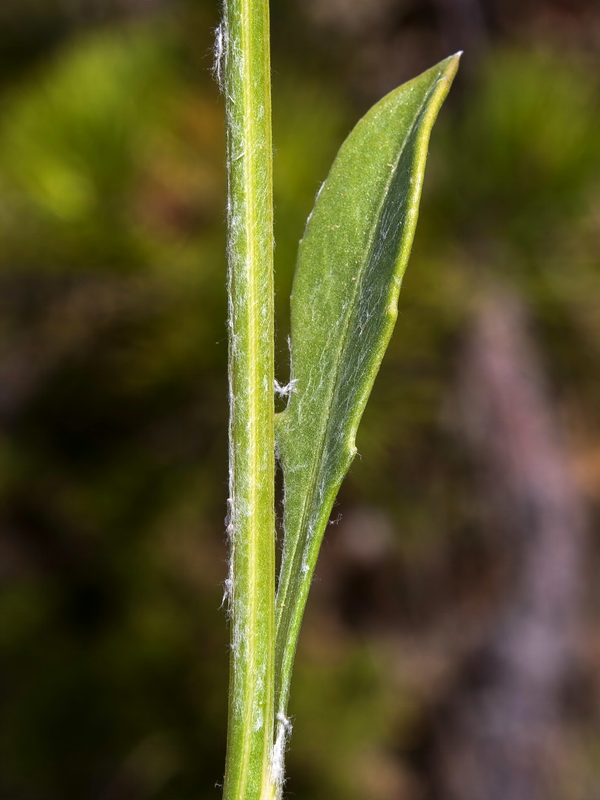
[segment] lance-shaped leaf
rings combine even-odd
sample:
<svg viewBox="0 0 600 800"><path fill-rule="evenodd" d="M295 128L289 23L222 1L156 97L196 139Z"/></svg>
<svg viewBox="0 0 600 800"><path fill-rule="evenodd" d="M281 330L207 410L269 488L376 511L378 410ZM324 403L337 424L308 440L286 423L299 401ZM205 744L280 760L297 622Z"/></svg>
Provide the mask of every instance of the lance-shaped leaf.
<svg viewBox="0 0 600 800"><path fill-rule="evenodd" d="M458 67L458 53L387 95L363 117L343 144L317 199L300 245L291 303L291 354L293 390L287 408L277 419L277 448L284 475L285 496L284 543L277 599L276 675L278 680L277 703L281 736L284 732L290 678L299 628L320 544L337 491L355 454L356 431L396 319L399 290L414 235L430 131Z"/></svg>

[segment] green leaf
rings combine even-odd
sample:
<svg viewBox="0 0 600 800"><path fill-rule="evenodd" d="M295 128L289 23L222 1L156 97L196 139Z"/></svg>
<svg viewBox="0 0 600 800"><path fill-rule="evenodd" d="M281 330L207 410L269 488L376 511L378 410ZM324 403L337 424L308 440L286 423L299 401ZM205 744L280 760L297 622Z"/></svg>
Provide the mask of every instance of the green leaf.
<svg viewBox="0 0 600 800"><path fill-rule="evenodd" d="M285 492L284 542L276 608L276 662L278 733L283 736L291 672L300 624L322 537L338 490L356 452L354 437L395 322L400 286L414 235L430 132L458 66L458 53L387 95L361 119L342 146L317 199L300 245L291 301L291 335L292 391L287 409L278 416L276 433L278 456L283 469Z"/></svg>

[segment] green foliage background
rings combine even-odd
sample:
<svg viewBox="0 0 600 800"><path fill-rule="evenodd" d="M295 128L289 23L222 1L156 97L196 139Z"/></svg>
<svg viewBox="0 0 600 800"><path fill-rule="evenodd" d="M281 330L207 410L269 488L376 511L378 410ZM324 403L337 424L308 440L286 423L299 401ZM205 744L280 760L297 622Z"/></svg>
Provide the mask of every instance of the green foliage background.
<svg viewBox="0 0 600 800"><path fill-rule="evenodd" d="M227 565L223 518L226 493L226 362L224 230L224 142L222 104L210 75L212 31L219 17L216 2L19 3L5 0L0 11L0 647L3 654L0 797L7 800L144 799L179 800L218 797L224 761L228 637L220 598ZM380 2L360 21L361 3L310 2L273 4L273 41L279 374L286 379L287 304L297 242L316 191L340 143L358 115L383 92L454 50L465 47L464 73L434 133L420 227L404 287L398 326L357 439L360 454L339 497L340 524L330 528L301 644L291 710L297 721L289 758L290 788L296 798L435 798L421 759L432 710L473 621L484 626L494 604L494 565L504 546L485 533L473 497L473 468L450 411L464 333L480 287L495 279L510 283L525 300L550 381L553 402L565 426L596 531L600 493L600 356L600 88L597 72L599 12L591 3L571 12L559 3L525 3L512 18L491 3L481 3L486 25L480 30L452 25L436 5ZM600 639L590 624L582 659L589 674L573 717L569 767L579 778L564 785L564 800L584 800L598 779ZM599 561L597 541L590 552L586 616L597 621L599 601L592 588Z"/></svg>

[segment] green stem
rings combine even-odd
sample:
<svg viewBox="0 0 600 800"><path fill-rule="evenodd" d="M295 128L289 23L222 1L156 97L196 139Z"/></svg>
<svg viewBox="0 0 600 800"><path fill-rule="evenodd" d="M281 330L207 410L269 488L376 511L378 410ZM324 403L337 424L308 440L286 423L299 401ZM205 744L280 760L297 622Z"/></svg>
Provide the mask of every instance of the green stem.
<svg viewBox="0 0 600 800"><path fill-rule="evenodd" d="M224 800L265 800L273 794L272 762L274 717L274 593L275 587L273 325L273 229L269 27L268 0L224 0L224 19L220 39L223 45L227 132L228 194L230 453L230 507L229 511L230 573L228 581L231 621L231 655L228 733Z"/></svg>

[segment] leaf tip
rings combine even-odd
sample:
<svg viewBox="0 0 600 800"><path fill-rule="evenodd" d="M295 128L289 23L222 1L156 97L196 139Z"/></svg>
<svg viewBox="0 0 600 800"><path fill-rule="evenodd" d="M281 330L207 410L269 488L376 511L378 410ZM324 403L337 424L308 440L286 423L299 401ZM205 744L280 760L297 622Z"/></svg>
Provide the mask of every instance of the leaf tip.
<svg viewBox="0 0 600 800"><path fill-rule="evenodd" d="M441 63L444 65L443 76L451 83L457 72L461 57L464 51L460 50L446 59Z"/></svg>

